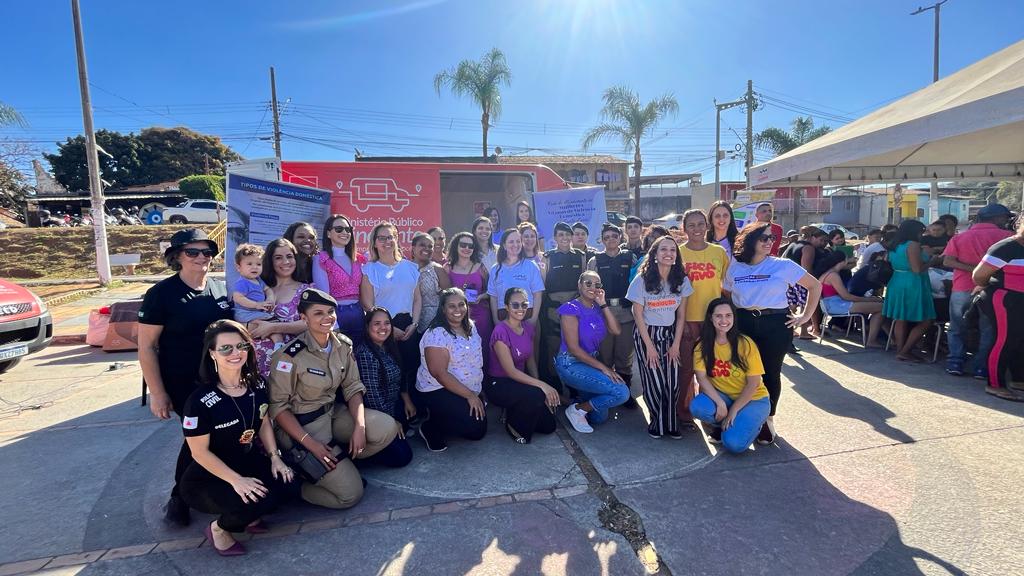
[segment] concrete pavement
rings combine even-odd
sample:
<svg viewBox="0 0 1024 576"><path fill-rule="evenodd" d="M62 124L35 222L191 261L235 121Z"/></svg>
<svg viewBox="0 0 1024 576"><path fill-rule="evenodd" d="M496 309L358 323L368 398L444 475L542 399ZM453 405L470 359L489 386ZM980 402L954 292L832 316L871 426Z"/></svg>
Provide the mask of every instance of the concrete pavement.
<svg viewBox="0 0 1024 576"><path fill-rule="evenodd" d="M415 461L403 470L366 470L369 486L362 503L342 513L292 503L270 518L276 532L251 543L245 558L221 559L203 542L200 513L188 529L169 529L160 520L180 436L175 422L157 422L139 402L140 374L134 354L108 354L82 347L55 347L30 357L0 380L0 511L7 536L0 540L0 574L41 569L46 573L123 574L217 571L227 573L464 574L644 574L635 549L656 551L662 574L1024 574L1024 555L1019 553L1024 497L1015 487L1024 469L1024 406L985 395L982 382L944 375L939 366L898 363L891 354L826 341L824 346L803 342L804 356L787 359L778 422L780 442L736 456L720 454L698 433L679 440L647 438L640 410L623 410L589 436L564 428L527 446L513 445L493 418L488 436L481 443L452 442L448 452L431 454L414 438Z"/></svg>

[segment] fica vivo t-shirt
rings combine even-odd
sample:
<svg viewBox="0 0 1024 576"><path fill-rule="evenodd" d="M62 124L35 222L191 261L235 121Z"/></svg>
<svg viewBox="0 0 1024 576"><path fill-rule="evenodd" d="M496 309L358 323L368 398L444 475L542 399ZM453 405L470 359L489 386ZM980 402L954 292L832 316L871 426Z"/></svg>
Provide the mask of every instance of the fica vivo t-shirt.
<svg viewBox="0 0 1024 576"><path fill-rule="evenodd" d="M731 361L732 352L730 344L715 344L714 357L714 365L709 371L705 365L701 344L697 345L694 352L694 372L705 372L715 389L734 400L738 398L746 385L746 377L756 375L760 376L764 374L764 369L758 348L750 338L741 335L737 347L737 353L744 360L747 367L745 371ZM768 396L767 390L762 380L750 400L757 400Z"/></svg>
<svg viewBox="0 0 1024 576"><path fill-rule="evenodd" d="M708 304L722 295L722 284L730 259L724 248L717 244L709 243L704 250L691 250L684 244L679 246L687 276L690 280L693 288L693 294L688 297L686 305L686 322L703 322Z"/></svg>
<svg viewBox="0 0 1024 576"><path fill-rule="evenodd" d="M642 275L638 274L631 282L626 295L627 299L636 304L643 305L643 321L650 326L670 326L674 324L676 319L676 311L681 304L683 299L691 295L694 291L689 278L685 278L679 289L679 293L672 293L667 281L662 281L658 292L654 293L647 292Z"/></svg>

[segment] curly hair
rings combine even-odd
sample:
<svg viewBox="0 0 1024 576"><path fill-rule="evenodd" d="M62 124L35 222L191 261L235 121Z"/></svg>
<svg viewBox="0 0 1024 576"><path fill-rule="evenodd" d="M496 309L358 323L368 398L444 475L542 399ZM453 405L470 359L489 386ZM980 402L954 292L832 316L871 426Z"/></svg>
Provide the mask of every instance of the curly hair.
<svg viewBox="0 0 1024 576"><path fill-rule="evenodd" d="M733 246L733 252L736 260L743 263L750 263L754 256L758 242L764 231L770 227L770 223L764 222L754 222L745 226L739 232L735 239Z"/></svg>
<svg viewBox="0 0 1024 576"><path fill-rule="evenodd" d="M659 293L663 287L663 283L659 271L657 260L658 247L665 241L670 241L675 249L675 260L669 271L667 279L670 292L676 294L681 293L681 287L687 277L683 265L681 254L672 236L664 236L652 242L639 273L643 279L646 292L654 294Z"/></svg>
<svg viewBox="0 0 1024 576"><path fill-rule="evenodd" d="M480 263L482 258L480 248L474 236L468 232L459 232L452 237L449 243L448 252L448 258L449 266L455 266L459 261L459 257L458 246L461 239L466 238L470 239L473 244L473 251L470 256L470 261L474 263Z"/></svg>

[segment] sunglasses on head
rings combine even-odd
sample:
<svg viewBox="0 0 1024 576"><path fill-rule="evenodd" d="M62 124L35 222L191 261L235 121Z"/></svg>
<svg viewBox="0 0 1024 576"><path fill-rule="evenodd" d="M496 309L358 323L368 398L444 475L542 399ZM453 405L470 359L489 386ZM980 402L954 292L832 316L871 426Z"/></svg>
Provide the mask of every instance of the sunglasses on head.
<svg viewBox="0 0 1024 576"><path fill-rule="evenodd" d="M508 308L515 310L525 310L529 309L529 303L525 301L520 302L509 302Z"/></svg>
<svg viewBox="0 0 1024 576"><path fill-rule="evenodd" d="M352 234L352 227L348 226L342 226L333 226L332 229L335 233L345 233Z"/></svg>
<svg viewBox="0 0 1024 576"><path fill-rule="evenodd" d="M216 254L213 250L208 248L204 249L190 248L186 248L182 251L188 258L196 258L201 255L210 258L211 258Z"/></svg>
<svg viewBox="0 0 1024 576"><path fill-rule="evenodd" d="M585 287L589 288L602 289L603 283L590 280L583 280L582 283Z"/></svg>
<svg viewBox="0 0 1024 576"><path fill-rule="evenodd" d="M252 347L246 342L241 342L235 345L226 344L215 348L215 351L220 355L225 357L230 355L233 351L246 352Z"/></svg>

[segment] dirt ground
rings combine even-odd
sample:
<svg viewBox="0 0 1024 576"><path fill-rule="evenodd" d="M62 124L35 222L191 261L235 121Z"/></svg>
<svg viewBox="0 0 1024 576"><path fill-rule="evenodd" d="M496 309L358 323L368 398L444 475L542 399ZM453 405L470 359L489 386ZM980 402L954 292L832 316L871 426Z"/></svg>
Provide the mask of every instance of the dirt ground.
<svg viewBox="0 0 1024 576"><path fill-rule="evenodd" d="M92 227L75 227L71 228L33 228L11 229L0 231L0 277L13 280L90 278L95 276L95 251ZM136 275L165 273L167 269L161 258L159 242L170 238L173 233L186 226L117 226L107 228L109 254L141 254L141 262L135 269ZM115 275L124 273L124 268L116 266L113 271ZM214 225L197 225L210 232Z"/></svg>

